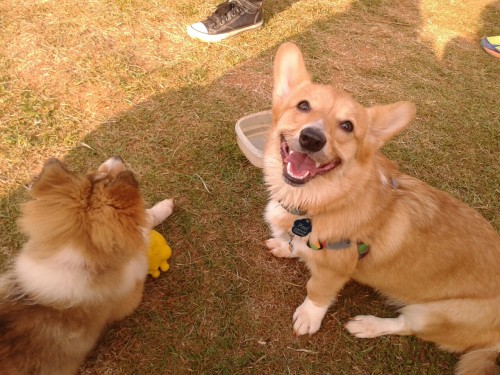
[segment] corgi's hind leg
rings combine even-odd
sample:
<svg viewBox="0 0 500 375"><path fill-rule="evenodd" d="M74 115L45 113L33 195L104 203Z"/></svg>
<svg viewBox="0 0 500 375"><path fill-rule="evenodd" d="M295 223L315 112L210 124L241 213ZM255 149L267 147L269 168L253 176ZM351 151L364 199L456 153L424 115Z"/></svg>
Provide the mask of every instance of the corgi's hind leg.
<svg viewBox="0 0 500 375"><path fill-rule="evenodd" d="M463 299L447 300L422 304L408 305L401 309L401 314L396 318L384 319L372 316L357 316L347 323L346 327L350 333L359 338L371 338L387 334L406 335L413 334L424 340L433 342L443 349L454 352L466 352L461 358L455 371L455 375L499 375L499 369L495 362L500 350L500 318L498 314L500 310L500 298L484 299Z"/></svg>
<svg viewBox="0 0 500 375"><path fill-rule="evenodd" d="M500 348L500 318L498 314L500 310L500 297L491 299L453 299L421 304L408 305L402 308L398 317L385 319L372 316L357 316L346 324L346 328L355 336L361 338L370 338L388 334L405 335L413 334L424 340L434 342L444 349L451 351L464 351L470 348Z"/></svg>
<svg viewBox="0 0 500 375"><path fill-rule="evenodd" d="M412 329L411 323L403 313L396 318L380 318L370 315L359 315L350 320L345 326L350 333L356 337L361 338L372 338L384 335L396 334L399 335L410 335L414 333Z"/></svg>
<svg viewBox="0 0 500 375"><path fill-rule="evenodd" d="M346 329L353 335L359 338L372 338L384 335L410 335L420 333L434 320L430 315L433 309L429 309L427 304L418 304L414 305L408 305L400 310L401 314L395 318L380 318L370 315L360 315L355 317L345 325Z"/></svg>

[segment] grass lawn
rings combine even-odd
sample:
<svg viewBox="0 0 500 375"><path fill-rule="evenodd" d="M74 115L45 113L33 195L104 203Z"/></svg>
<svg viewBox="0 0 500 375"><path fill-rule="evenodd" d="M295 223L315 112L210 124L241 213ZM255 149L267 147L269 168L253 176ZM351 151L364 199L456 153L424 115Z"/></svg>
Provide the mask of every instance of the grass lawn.
<svg viewBox="0 0 500 375"><path fill-rule="evenodd" d="M268 0L264 2L264 27L215 45L189 39L184 27L207 16L220 1L182 0L2 0L0 8L0 269L19 250L24 239L15 227L20 205L26 198L26 188L48 157L60 157L73 169L84 172L95 167L111 155L121 154L138 176L148 204L171 196L177 201L174 215L158 228L167 238L174 252L169 272L147 282L144 301L135 314L111 329L81 370L81 374L413 374L450 374L457 357L412 337L384 337L368 340L354 339L342 326L350 317L360 313L391 317L397 314L374 291L350 283L327 315L319 332L311 337L293 337L291 322L293 311L304 299L307 270L297 261L274 259L262 244L269 234L262 217L267 196L260 171L247 161L236 145L234 125L241 116L271 108L272 62L277 47L286 40L298 43L315 80L348 90L365 105L410 100L417 104L417 117L413 125L382 151L400 164L402 170L464 200L500 229L500 88L500 61L485 53L479 45L480 37L499 34L500 2L488 0L441 1L437 0Z"/></svg>

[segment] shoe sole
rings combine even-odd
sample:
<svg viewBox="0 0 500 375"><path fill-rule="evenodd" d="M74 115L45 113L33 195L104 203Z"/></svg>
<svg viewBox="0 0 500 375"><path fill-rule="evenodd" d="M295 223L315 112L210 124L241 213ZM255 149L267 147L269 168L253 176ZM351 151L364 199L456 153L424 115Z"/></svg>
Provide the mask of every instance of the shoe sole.
<svg viewBox="0 0 500 375"><path fill-rule="evenodd" d="M495 57L500 58L500 53L487 48L484 48L483 46L484 51L485 51L489 54Z"/></svg>
<svg viewBox="0 0 500 375"><path fill-rule="evenodd" d="M231 37L243 32L259 28L263 25L263 20L261 22L253 25L226 33L223 34L213 35L202 33L194 29L190 26L187 27L187 32L190 37L201 40L205 42L219 42L223 40Z"/></svg>
<svg viewBox="0 0 500 375"><path fill-rule="evenodd" d="M500 49L499 51L500 45L497 41L498 37L492 37L496 39L494 41L493 38L490 42L490 38L486 37L481 39L480 43L484 50L489 54L495 57L500 58Z"/></svg>

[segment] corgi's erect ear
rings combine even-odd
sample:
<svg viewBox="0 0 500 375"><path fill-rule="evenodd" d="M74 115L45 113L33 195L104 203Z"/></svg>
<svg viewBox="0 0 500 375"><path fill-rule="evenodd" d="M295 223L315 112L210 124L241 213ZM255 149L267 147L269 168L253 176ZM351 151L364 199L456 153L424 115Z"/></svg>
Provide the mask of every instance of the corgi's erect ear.
<svg viewBox="0 0 500 375"><path fill-rule="evenodd" d="M30 189L30 194L34 197L38 196L38 195L52 191L54 188L59 187L73 181L73 173L67 170L63 163L57 159L53 158L48 160L45 164L41 173L38 177L33 183Z"/></svg>
<svg viewBox="0 0 500 375"><path fill-rule="evenodd" d="M306 67L302 54L299 48L294 43L288 42L280 46L276 54L274 64L274 76L273 99L273 105L278 105L283 101L302 83L312 81Z"/></svg>
<svg viewBox="0 0 500 375"><path fill-rule="evenodd" d="M370 114L371 122L370 126L368 130L367 139L368 143L376 150L380 148L390 139L401 132L403 130L412 122L415 117L416 112L416 108L414 104L409 102L403 101L388 105L379 105L368 108Z"/></svg>

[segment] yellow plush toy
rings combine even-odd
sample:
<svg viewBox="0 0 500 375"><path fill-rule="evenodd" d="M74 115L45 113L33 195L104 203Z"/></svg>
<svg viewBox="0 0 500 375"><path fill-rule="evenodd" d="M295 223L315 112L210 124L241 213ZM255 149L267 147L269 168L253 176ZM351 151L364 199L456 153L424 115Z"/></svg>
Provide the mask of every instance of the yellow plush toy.
<svg viewBox="0 0 500 375"><path fill-rule="evenodd" d="M150 232L149 258L148 273L154 278L159 277L160 271L167 271L170 267L167 261L171 256L172 251L170 247L163 236L158 232L152 229Z"/></svg>

